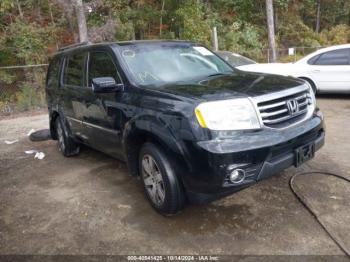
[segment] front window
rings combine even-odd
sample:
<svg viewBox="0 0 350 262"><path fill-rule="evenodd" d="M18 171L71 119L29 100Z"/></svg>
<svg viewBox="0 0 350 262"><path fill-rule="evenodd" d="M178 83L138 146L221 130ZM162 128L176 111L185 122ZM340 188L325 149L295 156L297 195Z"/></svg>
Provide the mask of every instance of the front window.
<svg viewBox="0 0 350 262"><path fill-rule="evenodd" d="M204 47L185 43L145 43L143 44L128 44L120 47L120 52L123 59L127 65L134 80L140 85L155 86L172 83L183 82L196 79L200 80L212 76L224 74L229 74L233 72L232 68L209 50Z"/></svg>
<svg viewBox="0 0 350 262"><path fill-rule="evenodd" d="M88 72L89 81L88 79L89 86L92 86L92 81L94 78L105 77L113 77L116 82L117 83L121 83L121 81L118 74L117 69L111 57L108 53L99 51L97 52L92 52L90 53L89 66L89 74Z"/></svg>

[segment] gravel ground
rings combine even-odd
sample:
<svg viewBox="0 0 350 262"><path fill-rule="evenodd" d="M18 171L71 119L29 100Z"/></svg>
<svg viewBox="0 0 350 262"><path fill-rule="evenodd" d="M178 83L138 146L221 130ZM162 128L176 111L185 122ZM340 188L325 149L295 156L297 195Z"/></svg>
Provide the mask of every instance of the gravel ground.
<svg viewBox="0 0 350 262"><path fill-rule="evenodd" d="M321 170L335 172L350 178L350 145L348 137L350 133L350 97L328 97L318 97L318 103L325 115L327 128L326 144L313 160L299 168L291 168L271 178L233 195L206 205L189 206L179 215L168 218L162 217L152 210L144 196L140 181L130 176L124 163L88 148L84 148L79 156L65 159L57 150L55 141L30 142L26 134L32 128L37 130L48 127L48 118L46 114L0 120L0 254L217 254L252 254L256 255L311 254L344 254L340 250L314 219L292 194L288 185L289 178L297 172L311 170ZM349 186L335 179L315 175L296 179L298 191L305 196L335 234L350 247L349 206ZM34 155L25 155L24 150L35 149L44 152L47 156L42 160L34 159ZM6 145L4 140L20 139L17 143Z"/></svg>

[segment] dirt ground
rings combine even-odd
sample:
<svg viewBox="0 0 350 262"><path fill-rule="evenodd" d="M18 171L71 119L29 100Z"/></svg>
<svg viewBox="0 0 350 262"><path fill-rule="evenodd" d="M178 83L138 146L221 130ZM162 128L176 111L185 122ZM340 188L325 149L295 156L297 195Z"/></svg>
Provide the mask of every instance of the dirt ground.
<svg viewBox="0 0 350 262"><path fill-rule="evenodd" d="M233 195L206 205L189 206L177 216L166 218L159 215L150 207L143 193L140 181L130 176L124 163L85 147L79 156L65 159L58 151L54 141L30 142L26 134L32 128L37 129L48 128L48 118L46 114L0 120L0 254L217 254L251 254L255 255L312 254L320 255L325 254L344 254L290 191L288 183L290 177L296 173L309 170L321 170L334 172L350 178L350 97L339 97L323 96L318 98L318 104L325 114L327 127L326 144L312 161L299 168L291 168L271 178ZM296 180L298 191L306 197L311 205L338 237L350 247L350 233L349 185L336 179L314 175L309 177L301 177ZM34 155L25 155L24 150L35 149L44 152L47 156L42 160L34 159ZM4 140L19 139L19 142L10 145L4 144Z"/></svg>

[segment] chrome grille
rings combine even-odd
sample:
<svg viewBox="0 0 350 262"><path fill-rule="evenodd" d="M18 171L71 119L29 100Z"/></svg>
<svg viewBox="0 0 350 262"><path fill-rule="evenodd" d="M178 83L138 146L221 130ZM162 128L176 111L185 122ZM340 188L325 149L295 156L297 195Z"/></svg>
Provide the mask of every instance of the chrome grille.
<svg viewBox="0 0 350 262"><path fill-rule="evenodd" d="M264 101L257 103L260 114L262 121L265 126L277 128L287 126L303 119L308 112L309 106L312 102L312 99L308 89L300 92L290 95L280 97L270 100Z"/></svg>

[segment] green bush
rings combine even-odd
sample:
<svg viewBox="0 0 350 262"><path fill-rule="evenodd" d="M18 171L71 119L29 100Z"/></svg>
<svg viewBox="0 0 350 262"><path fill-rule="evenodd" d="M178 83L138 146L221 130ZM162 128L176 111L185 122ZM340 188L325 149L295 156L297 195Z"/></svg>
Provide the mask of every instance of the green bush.
<svg viewBox="0 0 350 262"><path fill-rule="evenodd" d="M319 40L319 36L309 27L304 24L300 17L296 16L297 17L291 16L287 16L283 21L280 26L278 32L278 38L280 46L291 47L289 46L302 47L320 47L321 45Z"/></svg>
<svg viewBox="0 0 350 262"><path fill-rule="evenodd" d="M350 26L346 25L338 25L328 30L323 30L320 34L320 41L323 46L336 45L349 43L347 42L350 41Z"/></svg>
<svg viewBox="0 0 350 262"><path fill-rule="evenodd" d="M25 111L33 109L38 107L42 107L45 103L45 96L43 90L38 89L36 88L32 85L28 83L24 82L24 83L20 84L20 90L15 94L16 106L19 111Z"/></svg>
<svg viewBox="0 0 350 262"><path fill-rule="evenodd" d="M249 57L253 59L259 60L262 56L262 51L264 47L260 39L261 33L256 27L250 24L246 23L245 24L238 21L230 26L219 28L223 30L223 34L219 39L219 45L221 50L226 50L236 52Z"/></svg>
<svg viewBox="0 0 350 262"><path fill-rule="evenodd" d="M182 29L180 32L180 38L182 39L189 40L209 46L211 46L211 30L210 26L209 21L205 19L205 14L203 10L203 6L194 1L186 1L181 7L177 9L175 13L179 20L179 25Z"/></svg>

